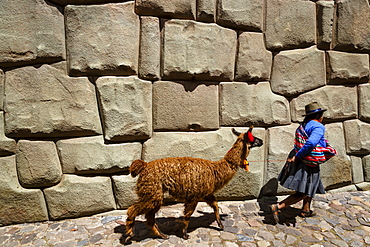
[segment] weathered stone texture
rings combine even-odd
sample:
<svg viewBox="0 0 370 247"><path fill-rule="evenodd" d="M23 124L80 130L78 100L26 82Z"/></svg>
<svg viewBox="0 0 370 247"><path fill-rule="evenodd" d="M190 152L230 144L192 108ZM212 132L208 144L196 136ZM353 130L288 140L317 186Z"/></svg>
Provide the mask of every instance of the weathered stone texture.
<svg viewBox="0 0 370 247"><path fill-rule="evenodd" d="M6 137L4 131L4 112L0 111L0 156L5 155L14 154L16 151L16 141L13 139Z"/></svg>
<svg viewBox="0 0 370 247"><path fill-rule="evenodd" d="M170 18L189 19L195 19L196 4L196 0L173 0L169 1L167 0L135 0L135 12L139 15L146 15L162 17Z"/></svg>
<svg viewBox="0 0 370 247"><path fill-rule="evenodd" d="M323 51L319 51L316 47L311 47L311 48L286 51L281 52L275 56L273 66L271 78L271 87L273 92L287 96L293 96L326 85L325 80L326 76L325 69L325 54Z"/></svg>
<svg viewBox="0 0 370 247"><path fill-rule="evenodd" d="M3 0L0 4L0 15L7 18L0 18L0 66L11 67L16 63L21 64L33 62L52 62L59 61L65 58L64 18L62 12L57 7L47 3L43 0Z"/></svg>
<svg viewBox="0 0 370 247"><path fill-rule="evenodd" d="M23 187L30 188L45 187L52 186L60 182L62 175L62 170L57 151L55 143L51 141L36 141L20 140L17 145L16 159L17 165L17 169L20 183Z"/></svg>
<svg viewBox="0 0 370 247"><path fill-rule="evenodd" d="M269 128L267 132L267 137L268 143L266 143L267 147L267 160L268 160L265 173L265 177L264 186L261 192L262 195L275 195L278 193L282 193L290 191L284 188L278 184L277 178L284 165L289 153L290 153L294 146L294 137L295 131L299 124L292 124L287 126L282 126Z"/></svg>
<svg viewBox="0 0 370 247"><path fill-rule="evenodd" d="M60 140L57 142L57 146L60 156L61 163L63 168L63 173L80 174L92 174L113 173L127 171L132 161L141 158L141 153L142 145L138 143L109 144L105 144L103 136L97 136L95 137L89 137Z"/></svg>
<svg viewBox="0 0 370 247"><path fill-rule="evenodd" d="M72 136L93 135L102 133L94 84L93 86L87 78L72 78L65 75L65 61L60 63L49 65L43 65L38 68L29 66L12 70L6 72L5 89L6 98L4 103L5 113L5 132L8 136L17 137L47 137Z"/></svg>
<svg viewBox="0 0 370 247"><path fill-rule="evenodd" d="M213 22L215 21L216 9L216 0L197 0L196 3L197 4L196 9L197 9L196 18L197 21L208 22Z"/></svg>
<svg viewBox="0 0 370 247"><path fill-rule="evenodd" d="M356 87L334 86L327 86L320 88L300 95L296 98L291 101L291 107L292 121L303 121L304 117L301 115L305 114L305 105L315 101L319 103L322 108L327 110L324 114L324 118L330 120L337 121L355 118L358 116L358 107L357 92Z"/></svg>
<svg viewBox="0 0 370 247"><path fill-rule="evenodd" d="M363 170L362 159L361 157L351 156L352 170L352 179L353 183L359 183L364 182L364 177Z"/></svg>
<svg viewBox="0 0 370 247"><path fill-rule="evenodd" d="M217 0L217 10L216 21L219 25L231 28L252 31L262 31L263 25L264 1L256 0Z"/></svg>
<svg viewBox="0 0 370 247"><path fill-rule="evenodd" d="M112 141L127 141L149 139L152 133L152 86L151 82L142 80L132 76L130 77L101 77L96 81L104 124L104 131L105 139Z"/></svg>
<svg viewBox="0 0 370 247"><path fill-rule="evenodd" d="M191 21L181 20L171 20L164 23L163 38L163 52L162 57L163 63L162 79L189 80L211 80L220 81L224 80L229 81L233 79L237 40L237 36L235 31L221 27L215 24L208 24Z"/></svg>
<svg viewBox="0 0 370 247"><path fill-rule="evenodd" d="M243 32L239 35L238 42L239 42L237 60L236 58L236 62L235 81L261 81L270 80L270 76L272 63L272 54L270 51L266 50L263 35L262 33Z"/></svg>
<svg viewBox="0 0 370 247"><path fill-rule="evenodd" d="M4 73L0 68L0 110L3 111L4 107L4 98L5 94L4 96L5 84L5 77Z"/></svg>
<svg viewBox="0 0 370 247"><path fill-rule="evenodd" d="M132 1L130 0L49 0L49 1L57 4L60 5L64 6L70 4L76 4L74 5L81 4L79 5L90 4L107 3L117 2Z"/></svg>
<svg viewBox="0 0 370 247"><path fill-rule="evenodd" d="M139 17L134 12L134 2L126 2L128 3L107 4L103 5L77 6L69 5L65 8L67 52L69 64L69 70L71 74L76 76L87 75L131 75L137 73L138 66L140 23Z"/></svg>
<svg viewBox="0 0 370 247"><path fill-rule="evenodd" d="M364 84L358 86L359 102L359 119L363 121L370 122L370 84Z"/></svg>
<svg viewBox="0 0 370 247"><path fill-rule="evenodd" d="M119 176L112 176L112 180L114 188L114 193L117 203L118 208L116 209L125 209L134 204L138 199L138 197L135 192L136 184L136 178L132 178L131 175L121 175Z"/></svg>
<svg viewBox="0 0 370 247"><path fill-rule="evenodd" d="M209 83L200 84L192 82L180 82L158 81L153 84L153 128L156 130L170 130L195 131L214 129L219 129L218 88L217 84Z"/></svg>
<svg viewBox="0 0 370 247"><path fill-rule="evenodd" d="M40 189L26 189L22 188L18 181L15 158L15 154L14 156L2 157L0 159L0 226L20 223L42 221L48 220L48 213L43 194Z"/></svg>
<svg viewBox="0 0 370 247"><path fill-rule="evenodd" d="M340 1L336 1L336 21L334 24L334 29L333 48L337 50L350 51L370 51L370 6L368 0L342 0Z"/></svg>
<svg viewBox="0 0 370 247"><path fill-rule="evenodd" d="M324 0L316 2L317 14L317 44L318 48L323 49L330 49L330 47L332 40L332 30L334 15L334 1L327 1Z"/></svg>
<svg viewBox="0 0 370 247"><path fill-rule="evenodd" d="M289 103L287 99L281 96L275 94L271 91L269 82L261 82L257 84L248 85L247 83L238 82L232 83L226 82L220 84L220 93L221 125L226 126L235 126L256 125L261 126L282 125L290 123L290 118Z"/></svg>
<svg viewBox="0 0 370 247"><path fill-rule="evenodd" d="M272 50L279 50L299 48L308 47L315 44L316 28L316 14L315 3L309 1L289 0L275 0L273 1L266 1L266 11L265 18L266 25L265 36L267 49Z"/></svg>
<svg viewBox="0 0 370 247"><path fill-rule="evenodd" d="M113 194L111 179L108 177L84 177L73 175L63 175L62 182L55 186L45 189L44 192L45 198L48 206L50 219L54 220L75 217L79 217L116 209L115 200Z"/></svg>
<svg viewBox="0 0 370 247"><path fill-rule="evenodd" d="M363 160L364 178L364 180L368 182L370 182L370 155L368 155L364 157Z"/></svg>
<svg viewBox="0 0 370 247"><path fill-rule="evenodd" d="M335 156L326 162L320 165L321 174L321 179L325 189L327 190L330 189L335 188L346 185L346 184L350 184L352 180L352 171L351 173L352 167L351 162L347 157L339 156Z"/></svg>
<svg viewBox="0 0 370 247"><path fill-rule="evenodd" d="M333 84L342 84L351 83L349 84L367 82L369 79L369 54L358 54L341 52L333 51L328 51L328 62L327 60L328 68L328 83Z"/></svg>
<svg viewBox="0 0 370 247"><path fill-rule="evenodd" d="M359 121L361 120L355 119L357 120L349 120L344 122L344 126L346 139L346 143L347 153L356 155L366 154L366 155L370 153L370 124Z"/></svg>
<svg viewBox="0 0 370 247"><path fill-rule="evenodd" d="M153 17L144 17L144 16L140 18L141 29L140 27L140 47L138 73L139 77L143 79L154 80L159 79L160 75L160 47L161 43L160 38L160 23L159 18Z"/></svg>

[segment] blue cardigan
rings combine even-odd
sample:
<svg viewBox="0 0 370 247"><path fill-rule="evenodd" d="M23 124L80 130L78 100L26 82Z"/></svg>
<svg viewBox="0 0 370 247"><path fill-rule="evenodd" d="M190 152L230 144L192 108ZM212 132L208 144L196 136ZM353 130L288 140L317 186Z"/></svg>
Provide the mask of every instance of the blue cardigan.
<svg viewBox="0 0 370 247"><path fill-rule="evenodd" d="M317 121L311 120L304 125L303 126L305 131L309 137L305 144L304 145L296 154L296 158L301 158L309 154L313 149L318 144L323 147L326 147L325 137L324 136L325 132L325 128L324 125Z"/></svg>

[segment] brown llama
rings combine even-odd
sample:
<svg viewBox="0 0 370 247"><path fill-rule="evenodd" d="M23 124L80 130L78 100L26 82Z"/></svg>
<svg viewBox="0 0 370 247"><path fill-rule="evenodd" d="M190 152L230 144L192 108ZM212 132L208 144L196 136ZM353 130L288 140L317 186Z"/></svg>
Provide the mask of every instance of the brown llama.
<svg viewBox="0 0 370 247"><path fill-rule="evenodd" d="M224 229L219 215L218 204L214 193L226 185L236 173L238 167L246 168L244 162L249 153L250 148L260 146L263 144L262 140L252 135L252 126L246 133L239 133L232 129L234 134L239 135L232 147L222 159L218 161L213 161L197 158L185 157L165 158L152 161L147 163L142 160L137 160L133 161L130 167L130 172L133 177L139 176L137 183L136 191L139 199L138 202L128 208L126 226L126 243L130 241L134 236L134 230L133 228L136 216L144 214L148 224L156 235L162 238L166 239L168 236L162 233L155 222L155 213L158 212L163 203L164 197L164 193L168 192L173 198L185 201L184 210L184 219L183 238L187 240L188 236L187 231L190 218L200 200L204 200L208 205L212 207L219 227Z"/></svg>

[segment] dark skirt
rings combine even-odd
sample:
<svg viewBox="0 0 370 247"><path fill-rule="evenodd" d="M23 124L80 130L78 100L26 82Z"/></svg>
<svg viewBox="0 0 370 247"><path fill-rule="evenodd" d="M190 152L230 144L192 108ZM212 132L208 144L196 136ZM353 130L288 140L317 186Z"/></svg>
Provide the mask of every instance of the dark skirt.
<svg viewBox="0 0 370 247"><path fill-rule="evenodd" d="M316 193L319 194L325 194L325 190L320 177L320 166L312 167L308 166L301 162L295 163L291 163L287 162L278 177L278 180L283 187L299 192L303 193L310 197L314 197Z"/></svg>

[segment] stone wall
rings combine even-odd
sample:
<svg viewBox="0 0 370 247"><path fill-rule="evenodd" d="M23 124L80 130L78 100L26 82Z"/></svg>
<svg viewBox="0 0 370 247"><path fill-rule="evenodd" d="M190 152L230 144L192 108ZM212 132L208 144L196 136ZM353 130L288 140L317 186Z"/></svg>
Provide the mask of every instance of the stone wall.
<svg viewBox="0 0 370 247"><path fill-rule="evenodd" d="M135 201L134 186L136 181L128 175L128 167L133 160L141 158L147 161L169 156L191 156L214 160L222 158L236 138L231 132L231 126L243 131L254 124L254 134L264 140L264 146L253 149L250 155L250 173L240 169L228 186L217 193L219 199L235 200L290 193L276 182L276 178L293 144L294 132L304 112L304 105L316 100L326 109L325 118L328 139L340 154L321 166L324 185L328 191L370 189L370 95L369 72L370 37L370 9L368 0L309 1L301 0L144 0L128 1L104 0L1 0L0 6L0 144L0 225L78 217L118 209L125 209Z"/></svg>

